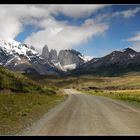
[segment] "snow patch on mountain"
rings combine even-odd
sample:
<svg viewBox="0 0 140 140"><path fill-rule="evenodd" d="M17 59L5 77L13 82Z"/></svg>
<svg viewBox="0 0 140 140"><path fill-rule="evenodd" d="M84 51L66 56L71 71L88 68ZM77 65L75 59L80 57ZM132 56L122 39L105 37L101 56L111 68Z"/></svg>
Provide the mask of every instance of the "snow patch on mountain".
<svg viewBox="0 0 140 140"><path fill-rule="evenodd" d="M91 61L89 60L93 59L93 56L83 56L88 60L86 61Z"/></svg>
<svg viewBox="0 0 140 140"><path fill-rule="evenodd" d="M79 55L78 56L86 62L89 60L83 56Z"/></svg>
<svg viewBox="0 0 140 140"><path fill-rule="evenodd" d="M4 52L5 52L9 55L16 55L16 54L18 55L22 55L26 57L30 60L30 58L27 54L27 52L31 52L29 53L33 55L38 55L39 57L39 53L34 50L33 50L29 48L24 44L20 44L22 43L16 41L12 39L9 39L5 40L1 39L0 42L0 48L2 48Z"/></svg>
<svg viewBox="0 0 140 140"><path fill-rule="evenodd" d="M77 55L86 62L90 61L93 57L91 56L87 56Z"/></svg>
<svg viewBox="0 0 140 140"><path fill-rule="evenodd" d="M130 54L128 55L132 58L136 56L135 55Z"/></svg>
<svg viewBox="0 0 140 140"><path fill-rule="evenodd" d="M14 57L12 58L8 61L6 63L4 66L6 66L10 64L15 58Z"/></svg>
<svg viewBox="0 0 140 140"><path fill-rule="evenodd" d="M60 62L56 62L56 63L53 62L54 65L59 69L63 71L67 71L66 70L63 66L61 66Z"/></svg>
<svg viewBox="0 0 140 140"><path fill-rule="evenodd" d="M76 64L75 63L73 64L63 66L65 70L71 70L76 68Z"/></svg>
<svg viewBox="0 0 140 140"><path fill-rule="evenodd" d="M111 59L111 62L114 58L114 55Z"/></svg>

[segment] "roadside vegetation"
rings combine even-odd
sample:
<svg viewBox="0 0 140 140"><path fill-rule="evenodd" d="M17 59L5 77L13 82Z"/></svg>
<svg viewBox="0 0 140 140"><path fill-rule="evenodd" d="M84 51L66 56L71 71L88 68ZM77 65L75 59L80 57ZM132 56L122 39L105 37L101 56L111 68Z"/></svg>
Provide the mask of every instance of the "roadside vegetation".
<svg viewBox="0 0 140 140"><path fill-rule="evenodd" d="M30 125L34 122L36 121L51 108L55 105L59 103L64 100L65 96L62 94L57 94L51 95L35 93L23 93L17 94L19 93L13 93L8 92L0 94L0 135L11 135L16 133Z"/></svg>
<svg viewBox="0 0 140 140"><path fill-rule="evenodd" d="M18 93L22 92L23 93L39 93L54 94L54 93L53 89L49 88L47 88L43 85L38 82L35 81L25 76L20 73L16 72L13 72L4 68L5 67L0 67L0 92L3 92L3 90L7 90Z"/></svg>
<svg viewBox="0 0 140 140"><path fill-rule="evenodd" d="M0 135L12 135L17 133L23 129L29 126L34 122L36 121L51 108L65 99L66 95L63 94L58 88L54 86L49 87L48 88L47 83L43 84L38 81L36 81L22 74L17 72L13 72L2 67L0 67Z"/></svg>
<svg viewBox="0 0 140 140"><path fill-rule="evenodd" d="M112 91L108 91L102 90L104 91L96 90L91 91L93 90L89 91L86 91L86 93L93 94L93 95L104 96L113 98L127 101L136 103L140 103L140 90L124 90Z"/></svg>
<svg viewBox="0 0 140 140"><path fill-rule="evenodd" d="M140 103L140 74L138 73L131 73L118 77L107 77L89 76L84 76L80 77L79 81L74 85L75 89L79 90L85 93L89 93L95 95L110 97L112 98L124 100L137 103Z"/></svg>
<svg viewBox="0 0 140 140"><path fill-rule="evenodd" d="M132 73L117 77L105 77L93 76L89 75L76 77L72 77L46 76L32 75L22 74L18 72L13 72L2 67L0 67L0 135L10 135L15 134L19 132L36 121L51 108L65 99L66 95L63 94L61 89L66 88L73 88L90 94L109 97L133 102L140 103L140 73Z"/></svg>

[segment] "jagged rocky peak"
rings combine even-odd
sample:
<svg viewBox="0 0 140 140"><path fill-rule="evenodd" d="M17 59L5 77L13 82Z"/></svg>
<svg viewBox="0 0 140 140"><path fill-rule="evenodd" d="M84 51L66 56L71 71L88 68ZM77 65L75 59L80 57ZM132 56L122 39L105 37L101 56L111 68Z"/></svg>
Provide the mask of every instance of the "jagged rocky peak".
<svg viewBox="0 0 140 140"><path fill-rule="evenodd" d="M80 53L74 50L60 50L58 57L58 59L61 65L63 66L67 65L74 64L77 66L78 66L84 63L84 61L81 57L80 59L80 54L82 56Z"/></svg>
<svg viewBox="0 0 140 140"><path fill-rule="evenodd" d="M58 61L57 51L55 49L51 49L49 55L50 60Z"/></svg>
<svg viewBox="0 0 140 140"><path fill-rule="evenodd" d="M75 50L71 49L72 50L67 50L65 51L69 51L69 52L74 54L77 55L81 55L81 53Z"/></svg>
<svg viewBox="0 0 140 140"><path fill-rule="evenodd" d="M123 52L130 53L138 53L136 51L131 48L126 48L122 50Z"/></svg>
<svg viewBox="0 0 140 140"><path fill-rule="evenodd" d="M45 45L42 50L42 57L45 59L49 59L49 52L48 47L49 46Z"/></svg>

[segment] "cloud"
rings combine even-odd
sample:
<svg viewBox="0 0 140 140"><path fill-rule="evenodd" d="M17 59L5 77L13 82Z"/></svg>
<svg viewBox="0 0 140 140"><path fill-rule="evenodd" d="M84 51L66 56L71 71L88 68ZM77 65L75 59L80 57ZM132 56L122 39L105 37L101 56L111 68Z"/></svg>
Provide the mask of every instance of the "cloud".
<svg viewBox="0 0 140 140"><path fill-rule="evenodd" d="M125 41L130 42L132 42L133 43L131 47L132 48L136 50L136 51L140 51L140 31L136 32L134 36L125 40Z"/></svg>
<svg viewBox="0 0 140 140"><path fill-rule="evenodd" d="M41 48L46 44L50 47L48 48L53 48L59 51L61 49L70 49L77 46L78 45L85 42L89 39L94 36L103 34L108 28L109 27L105 24L101 23L97 23L92 19L88 19L80 26L69 25L65 22L59 22L57 21L53 18L52 18L48 20L44 20L44 21L40 23L40 27L42 27L45 29L35 33L34 33L29 37L25 40L25 43L34 45L37 50L41 52Z"/></svg>
<svg viewBox="0 0 140 140"><path fill-rule="evenodd" d="M91 5L86 4L82 5L83 4L73 5L63 5L65 4L57 5L38 5L40 4L32 5L19 5L13 4L15 5L0 5L0 22L1 20L0 27L0 38L14 38L20 33L24 30L24 25L27 24L33 24L37 27L41 28L42 29L37 32L32 34L26 38L25 43L27 43L31 45L34 45L37 50L41 52L41 48L46 44L51 48L54 48L58 50L62 49L66 49L75 47L80 44L85 42L92 37L99 35L101 35L110 27L103 21L99 20L98 21L96 17L93 21L93 19L87 19L88 15L89 16L94 13L95 13L96 15L99 10L112 5L107 5L89 4ZM68 21L57 21L53 16L59 14L63 14L72 18L78 19L83 17L87 18L86 19L80 26L73 25L69 25ZM103 16L104 15L99 16L103 19L110 17L108 18L119 16L125 17L125 18L134 16L134 15L140 11L139 7L134 8L136 9L131 9L119 12L115 12L109 15L111 15L112 16L107 15L102 18Z"/></svg>
<svg viewBox="0 0 140 140"><path fill-rule="evenodd" d="M135 7L137 8L127 10L119 11L118 13L118 11L111 14L110 16L113 17L118 17L129 18L135 16L135 13L136 15L139 11L140 13L140 7Z"/></svg>
<svg viewBox="0 0 140 140"><path fill-rule="evenodd" d="M70 5L66 4L61 4L57 5L53 4L48 5L36 4L35 6L39 8L44 9L46 10L47 8L47 13L51 15L52 14L54 15L63 14L70 17L79 18L91 15L93 13L94 13L103 8L110 6L111 5L103 4L75 4L77 5L73 4Z"/></svg>
<svg viewBox="0 0 140 140"><path fill-rule="evenodd" d="M61 13L67 16L77 18L88 16L95 12L99 11L98 10L108 6L110 5L105 4L107 5L103 4L86 4L82 5L84 4L69 5L64 5L64 4L62 5L57 6L59 5L53 5L50 7L50 11L52 11L52 13L57 15L57 14Z"/></svg>
<svg viewBox="0 0 140 140"><path fill-rule="evenodd" d="M8 9L8 6L0 6L0 14L1 12L0 17L0 22L1 20L0 26L0 38L5 38L9 37L13 38L12 37L14 38L17 34L21 32L22 28L22 25L19 20L18 16L12 15L11 10L12 9Z"/></svg>
<svg viewBox="0 0 140 140"><path fill-rule="evenodd" d="M32 24L36 17L37 18L41 17L40 15L44 14L45 16L45 10L42 10L41 8L33 6L21 5L0 5L0 34L0 38L15 38L19 33L23 31L24 27L23 29L24 24L28 24L32 22Z"/></svg>
<svg viewBox="0 0 140 140"><path fill-rule="evenodd" d="M129 18L130 17L135 16L135 13L136 15L139 11L140 13L140 7L136 7L135 9L126 10L119 13L119 14L125 18Z"/></svg>
<svg viewBox="0 0 140 140"><path fill-rule="evenodd" d="M102 21L109 20L113 18L118 18L116 17L120 18L118 17L125 18L129 18L134 16L138 13L140 12L140 7L135 7L137 8L131 9L120 11L118 11L110 13L98 14L96 16L96 21L101 22Z"/></svg>
<svg viewBox="0 0 140 140"><path fill-rule="evenodd" d="M92 13L97 11L97 10L107 6L108 5L30 5L32 4L27 5L23 4L24 5L14 4L12 5L0 5L0 22L1 20L0 27L0 38L14 38L20 33L24 30L24 24L35 24L37 25L39 21L53 17L52 15L56 15L59 13L65 14L65 15L77 18L80 17L86 16L92 14Z"/></svg>
<svg viewBox="0 0 140 140"><path fill-rule="evenodd" d="M140 32L136 32L135 36L132 37L126 40L126 41L133 42L140 41Z"/></svg>

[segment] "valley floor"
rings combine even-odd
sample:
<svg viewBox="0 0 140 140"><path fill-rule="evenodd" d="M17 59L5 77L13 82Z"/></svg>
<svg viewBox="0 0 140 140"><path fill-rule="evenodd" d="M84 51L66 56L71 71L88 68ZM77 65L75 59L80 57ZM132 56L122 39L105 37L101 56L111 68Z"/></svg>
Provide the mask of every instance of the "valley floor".
<svg viewBox="0 0 140 140"><path fill-rule="evenodd" d="M140 103L140 73L134 73L118 77L103 77L87 75L88 76L72 77L57 77L59 78L48 77L38 78L38 83L33 85L33 87L36 91L35 93L12 93L7 89L4 94L1 90L0 97L0 135L140 135L140 104L134 104L134 102ZM53 94L54 89L56 91L60 90L60 93L66 92L66 96L63 94ZM110 99L115 98L129 101L133 102L133 103L126 102L118 100ZM21 84L27 81L26 79L23 81L21 76ZM43 85L43 93L38 93L41 89ZM9 75L9 81L13 82L14 81ZM36 90L36 86L40 87L39 90ZM9 84L6 79L5 85ZM26 85L31 85L32 82L30 82ZM25 87L24 83L22 87ZM100 97L102 96L108 96L106 97ZM57 103L58 105L54 107ZM64 98L68 96L68 98ZM65 101L61 103L61 101Z"/></svg>
<svg viewBox="0 0 140 140"><path fill-rule="evenodd" d="M52 109L47 113L37 122L29 128L20 134L18 135L140 135L140 105L138 104L133 104L126 102L122 101L94 95L86 94L84 94L76 90L70 89L64 89L65 93L68 94L68 98L63 102Z"/></svg>

